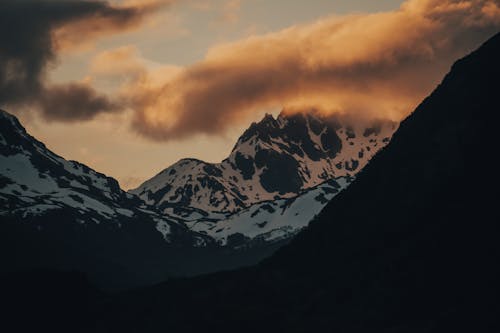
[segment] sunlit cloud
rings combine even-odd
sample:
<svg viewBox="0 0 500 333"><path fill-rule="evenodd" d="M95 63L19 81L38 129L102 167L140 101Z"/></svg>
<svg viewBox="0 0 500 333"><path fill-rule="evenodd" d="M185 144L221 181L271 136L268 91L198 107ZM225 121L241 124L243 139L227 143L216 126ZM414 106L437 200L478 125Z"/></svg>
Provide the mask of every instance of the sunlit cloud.
<svg viewBox="0 0 500 333"><path fill-rule="evenodd" d="M134 105L133 101L135 97L142 98L146 90L150 89L155 91L162 88L166 81L172 80L184 70L181 66L166 65L155 63L143 58L138 48L133 45L128 45L114 49L105 51L98 54L91 60L90 69L91 77L98 79L117 79L121 84L118 89L117 94L124 103L128 105Z"/></svg>
<svg viewBox="0 0 500 333"><path fill-rule="evenodd" d="M175 75L163 80L163 84L146 84L140 80L136 86L128 86L132 95L130 107L135 110L134 128L144 136L157 140L166 140L185 137L198 133L217 134L236 124L248 114L264 108L283 107L293 111L311 108L327 113L335 112L382 117L398 120L406 116L426 94L430 92L455 59L472 50L500 29L499 5L493 0L456 1L452 0L411 0L404 3L397 11L326 18L311 24L294 26L278 32L213 47L208 52L205 59L180 71Z"/></svg>
<svg viewBox="0 0 500 333"><path fill-rule="evenodd" d="M95 56L92 60L90 66L90 70L92 74L100 76L113 78L116 77L130 80L134 80L141 76L146 74L147 70L143 62L140 58L138 49L132 45L128 45L119 48L102 52Z"/></svg>
<svg viewBox="0 0 500 333"><path fill-rule="evenodd" d="M408 0L397 10L377 13L326 17L310 24L296 25L280 31L213 46L201 61L185 67L159 64L146 60L136 46L128 45L99 53L91 60L87 80L56 85L47 82L46 73L58 58L60 52L76 52L101 38L137 29L147 23L155 11L173 1L90 1L80 0L64 1L36 0L20 1L8 0L0 5L0 36L7 41L0 46L0 106L26 104L33 107L46 119L54 121L82 121L92 119L101 114L116 114L123 111L132 116L131 127L146 138L163 141L188 137L198 134L219 135L247 120L252 115L265 109L285 109L291 112L313 109L325 113L346 113L351 115L383 117L399 120L406 116L435 86L454 61L472 50L500 29L500 6L495 0ZM240 1L228 0L223 7L229 22L237 20L241 5ZM113 80L118 83L115 92L104 94L96 88L98 80ZM189 6L198 6L198 10L220 10L201 0L192 0ZM22 22L18 19L28 9L30 14ZM10 25L20 32L14 35L8 33Z"/></svg>

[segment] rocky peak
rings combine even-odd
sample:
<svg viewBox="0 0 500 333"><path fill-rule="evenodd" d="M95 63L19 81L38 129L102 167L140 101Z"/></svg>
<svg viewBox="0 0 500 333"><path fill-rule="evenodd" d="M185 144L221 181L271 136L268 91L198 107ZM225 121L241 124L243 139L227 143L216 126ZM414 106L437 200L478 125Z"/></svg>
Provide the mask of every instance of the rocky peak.
<svg viewBox="0 0 500 333"><path fill-rule="evenodd" d="M376 151L387 143L396 127L395 123L383 122L373 128L359 128L352 126L340 116L324 116L316 112L298 112L292 113L284 111L276 118L269 114L265 115L261 121L252 123L237 141L230 155L222 163L211 164L196 160L182 160L163 171L131 192L140 196L150 204L157 205L163 210L181 206L215 212L235 212L257 202L295 196L302 190L316 186L330 179L352 176L361 169Z"/></svg>

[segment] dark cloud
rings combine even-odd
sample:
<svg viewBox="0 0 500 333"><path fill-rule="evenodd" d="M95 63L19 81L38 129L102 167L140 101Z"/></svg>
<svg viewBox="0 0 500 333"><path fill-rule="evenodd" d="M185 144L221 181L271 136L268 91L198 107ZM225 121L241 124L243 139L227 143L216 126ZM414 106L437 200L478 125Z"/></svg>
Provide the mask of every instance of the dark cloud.
<svg viewBox="0 0 500 333"><path fill-rule="evenodd" d="M73 121L78 121L89 120L100 113L108 113L121 110L122 106L108 97L98 93L91 87L86 84L80 83L70 83L59 85L53 85L46 87L37 99L35 103L39 108L42 114L47 120L64 121L68 122Z"/></svg>
<svg viewBox="0 0 500 333"><path fill-rule="evenodd" d="M58 51L62 48L67 48L107 34L119 32L139 25L145 16L153 10L164 3L164 1L150 1L145 5L118 7L104 1L90 0L1 0L0 8L0 107L35 104L39 106L51 106L51 109L44 109L43 114L50 118L68 120L72 117L61 115L62 110L69 110L68 106L55 104L57 102L70 102L74 99L89 107L99 108L87 112L85 116L80 112L71 113L78 118L85 118L102 110L115 109L105 96L100 96L89 87L77 84L65 86L46 87L45 78L48 67L56 62ZM51 102L50 97L56 98ZM76 109L81 109L77 104ZM84 101L86 97L91 99Z"/></svg>

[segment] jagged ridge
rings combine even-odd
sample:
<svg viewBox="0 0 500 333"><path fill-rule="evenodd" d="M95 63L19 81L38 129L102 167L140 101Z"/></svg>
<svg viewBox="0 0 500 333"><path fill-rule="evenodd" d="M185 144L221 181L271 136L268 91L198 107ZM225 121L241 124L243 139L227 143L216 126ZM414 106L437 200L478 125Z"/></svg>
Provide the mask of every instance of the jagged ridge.
<svg viewBox="0 0 500 333"><path fill-rule="evenodd" d="M374 153L388 142L397 125L389 121L377 121L365 126L350 125L346 120L339 116L325 116L312 112L289 114L282 112L276 120L268 114L258 123L253 123L238 140L229 157L220 163L212 164L194 159L183 159L130 192L138 195L150 205L154 205L166 214L170 214L181 207L189 207L208 212L235 212L262 201L294 197L302 191L320 184L330 179L352 176L364 166Z"/></svg>

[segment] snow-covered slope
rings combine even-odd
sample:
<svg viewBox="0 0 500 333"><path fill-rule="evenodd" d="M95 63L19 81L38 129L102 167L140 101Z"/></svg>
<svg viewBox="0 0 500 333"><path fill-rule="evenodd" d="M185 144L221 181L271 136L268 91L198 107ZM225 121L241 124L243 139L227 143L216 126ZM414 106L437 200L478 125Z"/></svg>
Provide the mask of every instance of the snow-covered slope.
<svg viewBox="0 0 500 333"><path fill-rule="evenodd" d="M258 123L253 123L238 140L229 157L220 163L212 164L193 159L183 159L166 169L131 192L138 195L147 203L155 206L165 213L181 207L212 213L234 213L260 202L294 197L302 191L332 179L352 176L363 167L376 151L386 144L397 127L396 123L385 121L372 122L368 125L356 125L339 116L324 117L316 113L301 113L289 114L282 112L276 120L268 114Z"/></svg>
<svg viewBox="0 0 500 333"><path fill-rule="evenodd" d="M258 203L224 218L217 219L212 216L184 222L193 230L211 236L220 244L233 247L264 242L273 242L292 237L309 223L335 195L345 188L353 179L349 177L343 177L327 181L313 188L305 190L293 198L286 198Z"/></svg>
<svg viewBox="0 0 500 333"><path fill-rule="evenodd" d="M349 119L342 116L323 116L314 112L289 114L282 112L277 119L268 114L258 123L253 123L238 140L228 158L220 163L212 164L193 159L183 159L166 169L131 192L141 197L147 204L155 206L167 218L186 225L192 230L210 236L220 245L234 247L275 241L289 238L306 226L331 198L348 185L358 171L362 169L374 154L388 143L398 124L390 121L366 121Z"/></svg>
<svg viewBox="0 0 500 333"><path fill-rule="evenodd" d="M64 219L83 224L105 224L118 228L129 220L140 220L150 223L150 229L160 231L167 241L171 241L172 233L191 233L185 226L174 221L166 219L147 206L136 196L121 190L116 180L99 173L80 163L66 160L47 149L45 145L28 134L24 128L14 116L0 110L0 216L11 219L32 220L46 216L64 216Z"/></svg>

